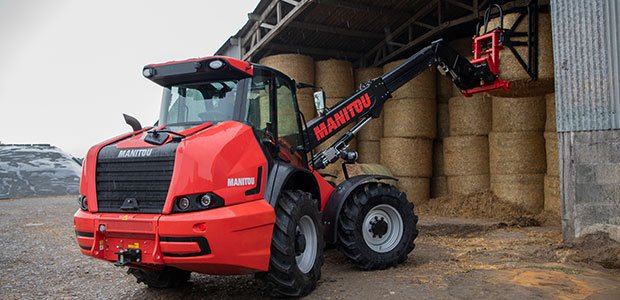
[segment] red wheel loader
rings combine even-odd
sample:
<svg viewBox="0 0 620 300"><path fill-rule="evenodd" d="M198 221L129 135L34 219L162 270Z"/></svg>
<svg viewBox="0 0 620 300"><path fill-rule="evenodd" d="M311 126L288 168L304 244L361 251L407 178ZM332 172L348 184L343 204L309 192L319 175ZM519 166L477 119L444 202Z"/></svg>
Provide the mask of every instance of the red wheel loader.
<svg viewBox="0 0 620 300"><path fill-rule="evenodd" d="M380 115L384 104L395 90L428 68L436 66L466 93L484 90L502 81L483 59L474 64L460 56L443 41L438 40L415 54L394 70L361 86L357 92L330 108L324 108L324 93L314 94L320 116L306 122L298 107L295 90L308 86L294 81L277 70L231 58L217 56L147 65L143 69L143 75L163 88L159 121L152 127L143 128L135 118L124 116L133 131L93 146L84 160L80 187L79 208L73 217L78 246L83 254L125 266L137 280L155 288L175 287L188 280L191 272L211 274L236 274L255 273L269 284L276 295L303 296L312 291L320 277L325 244L335 245L350 261L364 270L389 268L403 262L414 248L417 218L406 194L385 182L392 177L369 175L352 177L333 187L318 171L340 160L353 164L358 155L347 144L363 126ZM319 145L339 133L337 141L320 151L315 151Z"/></svg>

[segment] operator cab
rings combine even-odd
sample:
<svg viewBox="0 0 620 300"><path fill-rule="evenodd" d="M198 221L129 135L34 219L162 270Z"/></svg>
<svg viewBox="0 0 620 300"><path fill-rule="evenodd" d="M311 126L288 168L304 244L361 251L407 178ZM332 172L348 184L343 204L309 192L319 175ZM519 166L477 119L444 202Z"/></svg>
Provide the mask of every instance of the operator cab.
<svg viewBox="0 0 620 300"><path fill-rule="evenodd" d="M164 87L158 126L163 126L166 130L180 131L209 122L216 123L233 120L252 126L266 148L279 152L278 157L298 167L307 167L307 157L296 150L304 144L294 81L279 71L266 67L226 57L209 57L199 59L144 66L143 76Z"/></svg>

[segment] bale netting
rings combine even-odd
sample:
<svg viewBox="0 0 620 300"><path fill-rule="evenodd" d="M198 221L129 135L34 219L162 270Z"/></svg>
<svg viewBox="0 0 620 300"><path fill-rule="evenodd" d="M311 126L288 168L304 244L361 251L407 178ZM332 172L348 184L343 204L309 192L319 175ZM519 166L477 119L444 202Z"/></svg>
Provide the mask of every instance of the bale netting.
<svg viewBox="0 0 620 300"><path fill-rule="evenodd" d="M397 188L403 192L405 192L407 196L407 199L415 205L419 205L429 200L430 198L430 178L409 177L397 176L398 181L396 183Z"/></svg>
<svg viewBox="0 0 620 300"><path fill-rule="evenodd" d="M443 141L441 140L435 140L433 143L433 176L445 176L445 166Z"/></svg>
<svg viewBox="0 0 620 300"><path fill-rule="evenodd" d="M544 138L542 132L491 132L489 135L489 152L490 174L527 174L544 173L546 170L546 157L544 149L545 145Z"/></svg>
<svg viewBox="0 0 620 300"><path fill-rule="evenodd" d="M546 107L546 114L545 131L550 132L556 132L557 130L557 125L555 103L555 93L553 93L545 95Z"/></svg>
<svg viewBox="0 0 620 300"><path fill-rule="evenodd" d="M397 99L406 98L418 98L435 99L436 95L436 68L430 68L422 73L418 76L405 84L397 90L392 93L393 98ZM387 73L405 61L403 60L398 60L384 65L383 69L384 73Z"/></svg>
<svg viewBox="0 0 620 300"><path fill-rule="evenodd" d="M385 137L380 141L381 164L386 166L395 176L422 177L431 177L432 173L432 140L427 139L403 138Z"/></svg>
<svg viewBox="0 0 620 300"><path fill-rule="evenodd" d="M380 141L376 141L358 140L356 149L359 155L358 162L363 163L380 163Z"/></svg>
<svg viewBox="0 0 620 300"><path fill-rule="evenodd" d="M449 111L448 104L446 103L438 103L437 106L437 138L441 138L445 137L449 135L450 126L449 119L450 119L449 115Z"/></svg>
<svg viewBox="0 0 620 300"><path fill-rule="evenodd" d="M382 136L386 137L411 137L426 138L433 139L436 135L436 103L434 99L424 98L403 98L390 100L385 103L384 110L385 117L383 127L384 131Z"/></svg>
<svg viewBox="0 0 620 300"><path fill-rule="evenodd" d="M287 75L296 81L309 84L314 84L315 76L315 65L313 59L309 56L297 54L280 54L276 55L264 57L258 62L261 64L278 70Z"/></svg>
<svg viewBox="0 0 620 300"><path fill-rule="evenodd" d="M546 152L547 174L554 176L559 176L559 166L558 143L558 134L555 132L544 132L545 144Z"/></svg>
<svg viewBox="0 0 620 300"><path fill-rule="evenodd" d="M475 175L453 176L448 176L447 179L448 190L450 194L455 195L468 195L483 191L486 191L490 189L490 176L487 174L480 175Z"/></svg>
<svg viewBox="0 0 620 300"><path fill-rule="evenodd" d="M515 96L525 96L543 94L553 91L554 68L553 55L551 23L551 19L549 13L540 13L538 23L538 80L532 81L530 77L525 70L520 64L515 56L508 47L504 47L500 52L500 75L503 79L511 82L512 87L508 92L501 90L496 90L489 92L494 95ZM518 12L504 16L504 20L503 24L504 28L511 28L519 16ZM527 46L516 46L515 49L526 62L528 49ZM527 32L528 26L528 21L526 17L516 28L516 32ZM499 26L499 17L489 21L488 30L494 29ZM527 36L522 37L512 37L511 40L516 41L527 42Z"/></svg>
<svg viewBox="0 0 620 300"><path fill-rule="evenodd" d="M315 85L322 88L325 92L327 97L345 98L351 95L354 90L354 79L352 66L350 62L342 60L328 59L330 60L317 61L315 64Z"/></svg>
<svg viewBox="0 0 620 300"><path fill-rule="evenodd" d="M494 132L540 131L544 131L545 125L545 103L542 97L535 97L514 98L500 97L492 97L492 128Z"/></svg>
<svg viewBox="0 0 620 300"><path fill-rule="evenodd" d="M451 136L470 135L487 135L491 130L492 107L490 97L486 97L481 94L477 94L467 98L463 96L450 98L449 103L449 123L450 127L449 131Z"/></svg>
<svg viewBox="0 0 620 300"><path fill-rule="evenodd" d="M511 174L507 175L493 174L490 177L490 186L492 191L498 198L518 205L532 213L537 213L541 211L544 206L544 174Z"/></svg>
<svg viewBox="0 0 620 300"><path fill-rule="evenodd" d="M559 215L561 211L560 202L560 180L558 176L552 176L546 175L544 178L544 209L555 212Z"/></svg>
<svg viewBox="0 0 620 300"><path fill-rule="evenodd" d="M489 144L487 136L455 136L444 138L443 144L445 168L445 174L449 176L466 175L472 175L489 174Z"/></svg>
<svg viewBox="0 0 620 300"><path fill-rule="evenodd" d="M445 176L439 176L431 178L431 185L430 189L431 189L430 193L432 198L442 197L447 195L449 194L448 190L448 186L447 177Z"/></svg>
<svg viewBox="0 0 620 300"><path fill-rule="evenodd" d="M306 122L307 122L314 118L316 114L316 109L314 103L314 98L312 93L298 91L297 96L298 105L301 112L302 112Z"/></svg>

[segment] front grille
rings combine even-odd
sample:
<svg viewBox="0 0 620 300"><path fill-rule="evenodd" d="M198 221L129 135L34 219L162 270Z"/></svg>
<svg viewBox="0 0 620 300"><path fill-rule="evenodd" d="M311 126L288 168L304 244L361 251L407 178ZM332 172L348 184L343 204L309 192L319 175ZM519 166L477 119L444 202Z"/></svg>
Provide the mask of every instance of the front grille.
<svg viewBox="0 0 620 300"><path fill-rule="evenodd" d="M166 199L173 171L174 163L174 156L160 157L136 158L105 158L99 157L96 170L96 186L98 207L100 212L131 212L154 213L161 213ZM126 199L132 198L137 201L137 209L121 209Z"/></svg>

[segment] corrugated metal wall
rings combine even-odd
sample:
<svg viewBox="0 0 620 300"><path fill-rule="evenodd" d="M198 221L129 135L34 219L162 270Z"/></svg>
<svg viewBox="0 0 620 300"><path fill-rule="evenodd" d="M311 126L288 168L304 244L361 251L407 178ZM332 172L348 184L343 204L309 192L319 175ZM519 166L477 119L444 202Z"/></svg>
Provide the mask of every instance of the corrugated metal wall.
<svg viewBox="0 0 620 300"><path fill-rule="evenodd" d="M620 4L615 0L553 0L551 3L555 69L556 106L558 120L557 124L559 132L613 129L620 129L620 114L618 110L620 106Z"/></svg>

